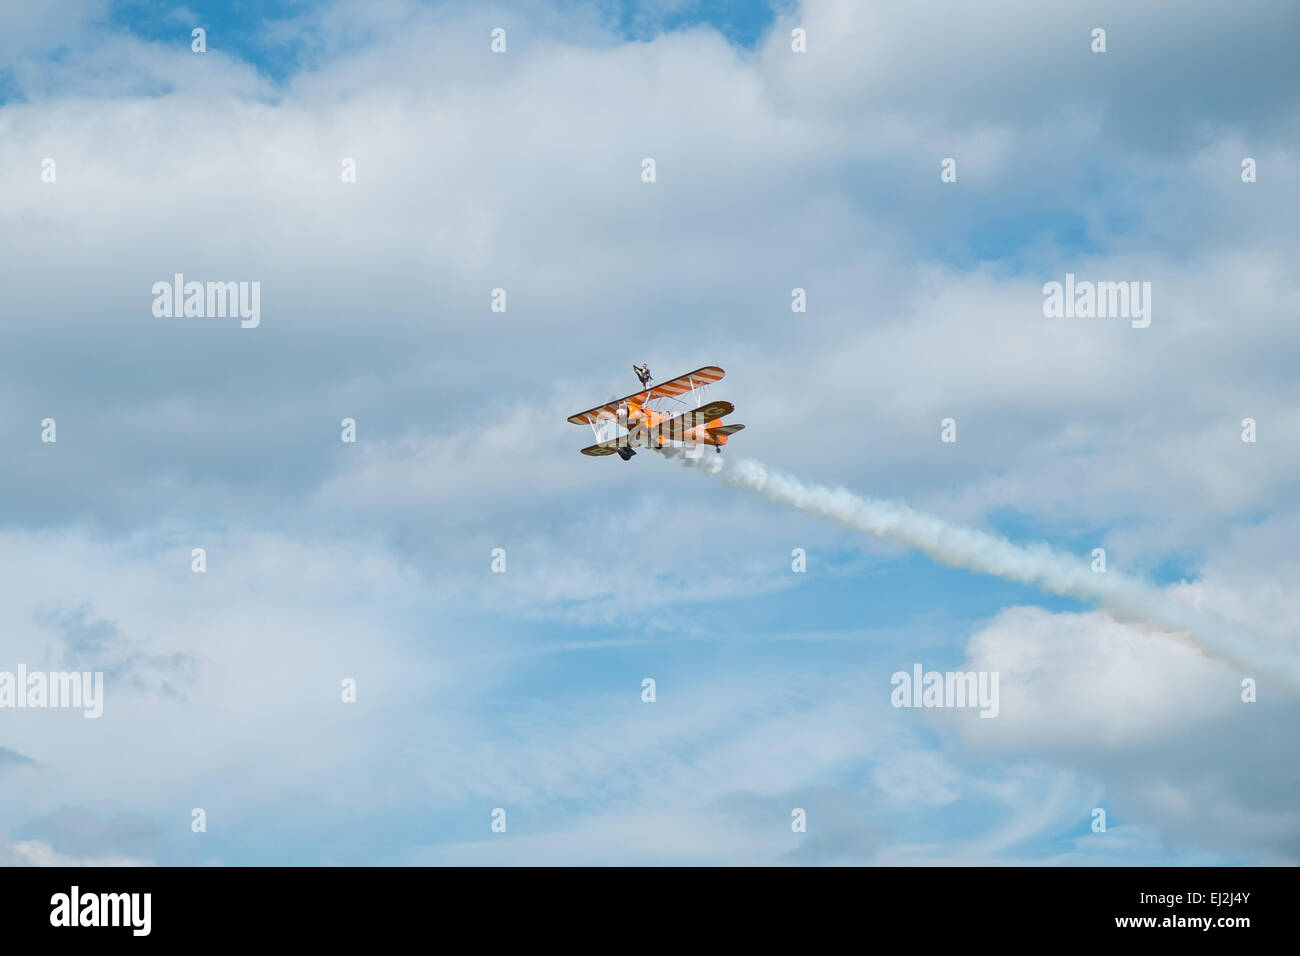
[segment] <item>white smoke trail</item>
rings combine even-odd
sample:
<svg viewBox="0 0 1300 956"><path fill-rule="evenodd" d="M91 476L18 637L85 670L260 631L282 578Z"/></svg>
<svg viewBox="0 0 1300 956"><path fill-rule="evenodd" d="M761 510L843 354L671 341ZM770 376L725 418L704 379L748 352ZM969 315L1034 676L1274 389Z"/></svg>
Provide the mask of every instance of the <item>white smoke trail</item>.
<svg viewBox="0 0 1300 956"><path fill-rule="evenodd" d="M806 484L792 477L770 471L757 461L738 459L725 466L722 456L709 455L695 459L683 458L683 464L719 478L728 486L753 489L771 501L833 520L848 527L919 550L937 562L1031 585L1045 592L1096 602L1119 621L1155 627L1245 672L1256 676L1261 670L1284 679L1294 688L1300 688L1300 669L1295 658L1279 654L1255 638L1211 614L1176 600L1168 593L1141 580L1113 571L1093 572L1089 563L1039 544L1022 546L991 534L953 524L898 503L861 496L845 490Z"/></svg>

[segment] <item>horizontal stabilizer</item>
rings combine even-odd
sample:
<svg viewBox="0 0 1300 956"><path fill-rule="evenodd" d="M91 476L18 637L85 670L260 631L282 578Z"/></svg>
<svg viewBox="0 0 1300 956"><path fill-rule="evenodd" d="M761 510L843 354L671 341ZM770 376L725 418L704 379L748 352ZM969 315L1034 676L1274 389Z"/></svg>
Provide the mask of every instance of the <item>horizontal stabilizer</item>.
<svg viewBox="0 0 1300 956"><path fill-rule="evenodd" d="M729 436L745 428L745 424L728 424L714 427L712 426L707 429L711 435L716 435Z"/></svg>

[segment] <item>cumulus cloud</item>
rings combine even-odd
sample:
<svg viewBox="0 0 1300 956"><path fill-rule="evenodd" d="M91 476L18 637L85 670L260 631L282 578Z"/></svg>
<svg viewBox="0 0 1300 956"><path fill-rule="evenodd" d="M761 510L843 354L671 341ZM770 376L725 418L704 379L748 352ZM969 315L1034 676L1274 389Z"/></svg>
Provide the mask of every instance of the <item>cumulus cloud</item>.
<svg viewBox="0 0 1300 956"><path fill-rule="evenodd" d="M48 843L38 840L11 840L6 832L0 830L0 866L80 867L121 867L154 865L152 861L138 858L118 856L106 856L86 857L58 852Z"/></svg>

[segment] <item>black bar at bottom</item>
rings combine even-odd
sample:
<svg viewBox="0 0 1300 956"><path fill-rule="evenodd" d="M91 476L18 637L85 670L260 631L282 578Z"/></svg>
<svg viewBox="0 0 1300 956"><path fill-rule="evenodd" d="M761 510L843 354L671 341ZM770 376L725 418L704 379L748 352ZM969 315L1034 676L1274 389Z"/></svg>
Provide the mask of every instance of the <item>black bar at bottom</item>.
<svg viewBox="0 0 1300 956"><path fill-rule="evenodd" d="M399 942L413 934L430 942L454 937L495 943L514 938L536 945L587 940L606 948L716 939L732 947L753 940L770 946L785 937L805 943L843 934L862 943L898 936L918 942L1032 942L1127 937L1146 942L1204 940L1217 946L1291 936L1299 874L1291 868L973 868L700 869L160 868L136 869L0 869L0 914L7 943L110 942L126 945L189 942Z"/></svg>

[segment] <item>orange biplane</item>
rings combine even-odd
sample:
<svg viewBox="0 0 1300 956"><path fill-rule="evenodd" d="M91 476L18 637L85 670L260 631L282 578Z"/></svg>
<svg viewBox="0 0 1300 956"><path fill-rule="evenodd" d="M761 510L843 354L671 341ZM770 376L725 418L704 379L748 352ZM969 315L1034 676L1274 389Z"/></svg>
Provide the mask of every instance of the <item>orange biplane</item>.
<svg viewBox="0 0 1300 956"><path fill-rule="evenodd" d="M709 399L708 387L723 378L724 370L715 366L701 368L658 385L653 385L648 366L632 366L643 386L643 390L571 416L567 419L570 423L591 425L597 442L580 451L587 456L604 456L617 453L624 461L634 456L636 447L649 448L671 456L681 450L712 445L719 454L729 435L744 429L744 424L723 424L722 418L735 410L730 402ZM690 392L695 396L694 406L678 397ZM680 411L666 405L671 401L686 407Z"/></svg>

